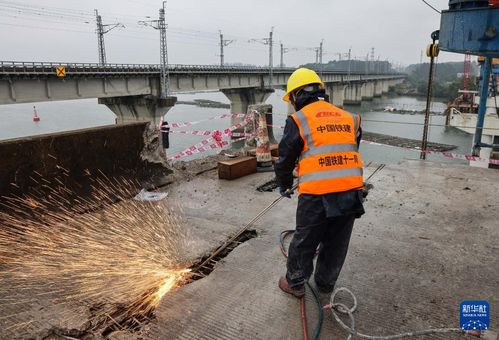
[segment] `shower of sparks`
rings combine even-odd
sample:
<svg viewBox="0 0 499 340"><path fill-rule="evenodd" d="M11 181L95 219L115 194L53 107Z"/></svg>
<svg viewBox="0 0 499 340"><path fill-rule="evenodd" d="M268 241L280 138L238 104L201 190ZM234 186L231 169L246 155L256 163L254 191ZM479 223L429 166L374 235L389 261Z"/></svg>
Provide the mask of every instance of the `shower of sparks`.
<svg viewBox="0 0 499 340"><path fill-rule="evenodd" d="M105 179L94 179L92 194L87 198L78 198L66 187L59 185L54 189L44 180L39 180L44 189L29 197L1 198L0 227L0 328L16 330L23 327L33 327L33 305L44 306L49 300L51 308L62 311L79 308L80 313L65 313L50 318L49 324L72 324L80 318L87 320L87 328L96 331L112 322L118 327L123 320L140 316L149 316L165 295L190 277L185 261L186 238L179 219L167 206L167 201L151 202L130 200L139 190L138 185L126 180L113 181ZM88 314L81 316L81 310Z"/></svg>

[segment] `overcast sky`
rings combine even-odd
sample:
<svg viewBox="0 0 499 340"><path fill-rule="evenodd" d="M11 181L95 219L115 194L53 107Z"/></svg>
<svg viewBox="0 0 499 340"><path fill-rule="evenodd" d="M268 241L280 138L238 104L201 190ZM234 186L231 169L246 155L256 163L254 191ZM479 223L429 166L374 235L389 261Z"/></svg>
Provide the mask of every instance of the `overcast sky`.
<svg viewBox="0 0 499 340"><path fill-rule="evenodd" d="M285 62L289 67L315 61L315 53L312 49L324 39L324 61L338 59L338 53L346 54L351 47L353 56L364 59L374 46L376 58L406 65L419 62L421 52L430 41L430 33L439 28L440 16L420 0L359 0L355 1L325 0L169 0L167 6L169 63L188 64L215 64L219 62L219 40L218 31L222 30L226 39L236 40L225 49L225 59L227 63L237 62L260 65L268 65L268 46L257 43L249 43L248 40L268 37L270 29L274 25L275 53L274 64L278 64L280 58L279 43L294 49L285 54ZM159 33L152 28L137 25L137 21L156 19L162 2L155 0L0 0L0 60L33 61L98 62L98 57L93 10L98 9L106 25L121 21L127 28L113 30L104 36L108 63L157 63L159 59ZM463 55L442 53L439 61L463 60ZM438 9L447 9L448 0L427 0Z"/></svg>

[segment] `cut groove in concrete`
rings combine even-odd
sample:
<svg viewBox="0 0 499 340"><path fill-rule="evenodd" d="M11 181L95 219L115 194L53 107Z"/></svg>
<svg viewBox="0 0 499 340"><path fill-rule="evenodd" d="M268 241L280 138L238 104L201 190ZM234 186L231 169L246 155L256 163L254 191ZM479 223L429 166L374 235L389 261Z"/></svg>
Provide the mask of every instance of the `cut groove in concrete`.
<svg viewBox="0 0 499 340"><path fill-rule="evenodd" d="M275 190L278 186L278 184L276 178L275 178L271 180L259 186L258 186L256 190L260 192L271 192Z"/></svg>
<svg viewBox="0 0 499 340"><path fill-rule="evenodd" d="M218 254L205 264L202 264L216 251L220 249L218 248L208 254L191 266L191 268L197 268L193 271L194 275L188 280L181 285L183 286L207 276L214 270L217 263L228 255L241 244L258 236L257 232L254 230L246 230L231 242L226 244L222 250ZM155 318L154 310L150 310L145 314L140 314L126 315L118 321L117 319L123 312L124 308L118 308L115 314L115 317L110 316L103 322L108 324L101 333L102 337L107 337L113 332L121 330L125 330L129 332L137 332L146 324ZM140 299L136 302L140 304Z"/></svg>
<svg viewBox="0 0 499 340"><path fill-rule="evenodd" d="M213 259L204 264L209 257L210 259L211 254L208 254L202 258L196 263L192 267L194 275L192 277L186 284L193 282L209 275L214 269L217 263L221 260L227 256L236 248L241 244L245 242L258 236L256 230L246 230L239 235L235 240L225 246L223 250L218 253Z"/></svg>

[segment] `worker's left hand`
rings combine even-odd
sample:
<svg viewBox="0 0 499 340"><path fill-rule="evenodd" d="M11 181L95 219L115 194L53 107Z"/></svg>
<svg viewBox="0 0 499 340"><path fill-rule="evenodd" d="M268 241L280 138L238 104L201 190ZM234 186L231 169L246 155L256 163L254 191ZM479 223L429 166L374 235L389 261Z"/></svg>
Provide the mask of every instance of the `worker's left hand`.
<svg viewBox="0 0 499 340"><path fill-rule="evenodd" d="M289 188L287 189L280 187L278 189L281 196L288 198L291 198L291 195L294 194L293 190Z"/></svg>

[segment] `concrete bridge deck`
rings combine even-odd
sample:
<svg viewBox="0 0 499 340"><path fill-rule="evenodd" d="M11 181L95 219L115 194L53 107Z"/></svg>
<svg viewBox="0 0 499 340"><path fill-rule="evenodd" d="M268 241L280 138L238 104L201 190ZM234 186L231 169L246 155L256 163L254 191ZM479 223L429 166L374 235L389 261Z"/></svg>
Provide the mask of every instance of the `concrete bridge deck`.
<svg viewBox="0 0 499 340"><path fill-rule="evenodd" d="M491 310L499 309L499 267L497 263L497 245L499 213L495 208L499 203L499 172L427 162L407 161L399 165L387 166L372 178L373 188L366 203L366 215L356 222L346 263L337 286L349 287L357 296L360 308L355 314L359 331L369 334L385 335L427 328L459 327L459 303L466 299L484 299L489 301ZM282 201L255 226L260 236L241 245L219 264L211 275L182 288L165 298L157 311L157 317L140 336L149 339L302 339L298 300L281 292L277 286L277 279L284 273L285 261L278 248L278 236L281 230L294 227L295 199ZM257 193L253 190L272 176L260 174L232 182L220 182L213 172L170 190L172 199L187 203L185 211L188 215L200 220L196 232L201 238L222 221L228 230L246 223L276 197L276 193ZM346 339L346 333L326 314L322 339ZM315 304L307 291L307 305L311 332L316 316ZM422 337L428 339L462 339L467 337L447 334ZM493 315L490 329L499 330L499 319ZM320 295L325 305L329 296ZM376 168L371 165L366 176Z"/></svg>
<svg viewBox="0 0 499 340"><path fill-rule="evenodd" d="M373 187L366 203L366 215L356 223L347 260L337 285L348 287L358 296L359 308L355 314L359 331L370 334L389 334L426 328L445 327L458 327L460 301L467 299L488 299L492 312L491 329L497 331L499 323L496 312L499 308L499 267L497 263L499 229L497 229L499 197L499 173L491 170L419 161L407 161L399 165L388 165L371 179ZM296 202L296 197L283 201L254 226L259 236L240 245L218 264L210 275L166 295L156 311L156 317L137 333L117 332L110 334L110 339L301 339L299 304L297 300L281 292L277 286L278 277L284 273L285 261L278 248L278 235L282 229L293 228ZM215 248L276 198L276 193L258 193L255 188L272 178L272 174L256 174L234 181L219 181L214 170L195 176L188 163L182 179L163 190L169 192L169 204L178 204L183 208L186 225L192 236L192 256L200 256ZM35 320L28 333L0 328L0 339L40 337L52 328L68 329L83 327L86 313L82 310L61 309L40 296L39 304L30 309L22 305L14 306L19 310L26 310ZM322 339L346 339L346 333L326 314ZM315 306L308 291L307 306L311 330L316 316ZM473 339L457 335L421 337L425 339ZM80 322L72 324L57 319L56 311L64 313L64 321L71 316ZM372 165L365 170L368 176L376 167ZM1 309L0 315L9 314L13 310ZM328 296L321 295L322 302L327 304ZM53 335L50 339L67 339ZM85 339L100 339L97 335Z"/></svg>

